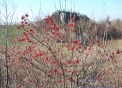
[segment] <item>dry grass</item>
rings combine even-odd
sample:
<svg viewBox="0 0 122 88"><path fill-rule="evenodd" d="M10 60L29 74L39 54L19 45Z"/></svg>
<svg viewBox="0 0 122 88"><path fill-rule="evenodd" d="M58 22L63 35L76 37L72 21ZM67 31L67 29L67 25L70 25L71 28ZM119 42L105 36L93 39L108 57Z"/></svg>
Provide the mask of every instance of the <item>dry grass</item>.
<svg viewBox="0 0 122 88"><path fill-rule="evenodd" d="M107 46L106 47L115 51L118 50L122 49L122 39L118 39L116 40L108 40L107 42Z"/></svg>

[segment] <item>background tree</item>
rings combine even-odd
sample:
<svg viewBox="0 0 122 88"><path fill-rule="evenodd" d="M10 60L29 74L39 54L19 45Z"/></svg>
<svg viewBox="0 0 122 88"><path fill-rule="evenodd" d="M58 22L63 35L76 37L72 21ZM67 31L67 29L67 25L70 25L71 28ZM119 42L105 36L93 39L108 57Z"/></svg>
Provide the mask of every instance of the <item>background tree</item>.
<svg viewBox="0 0 122 88"><path fill-rule="evenodd" d="M1 66L0 64L1 70L2 80L0 80L0 87L3 88L6 86L6 88L9 88L10 86L10 78L9 71L10 73L9 64L9 59L10 59L8 55L8 51L7 53L8 48L11 38L12 37L8 34L10 34L9 32L15 31L11 29L13 29L13 26L12 25L15 12L16 6L13 1L14 0L8 0L10 1L6 0L0 0L0 24L1 22L0 27L1 30L0 31L1 36L0 34L0 43L6 44L2 46L1 46L3 50L1 50L1 58L0 56L1 64L0 62ZM9 26L10 25L12 26Z"/></svg>

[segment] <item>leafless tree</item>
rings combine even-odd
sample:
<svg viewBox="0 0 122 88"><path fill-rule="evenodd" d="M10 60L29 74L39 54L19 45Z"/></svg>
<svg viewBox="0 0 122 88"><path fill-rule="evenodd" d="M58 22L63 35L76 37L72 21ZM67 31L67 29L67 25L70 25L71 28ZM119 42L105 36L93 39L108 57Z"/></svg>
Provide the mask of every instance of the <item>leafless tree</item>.
<svg viewBox="0 0 122 88"><path fill-rule="evenodd" d="M8 47L8 43L9 37L8 33L9 29L12 29L8 26L11 25L13 22L13 18L15 13L16 7L16 6L13 1L14 0L0 0L0 21L1 25L0 23L1 27L1 31L2 29L1 34L4 34L2 35L1 36L1 41L5 41L5 45L2 46L2 49L4 46L4 52L5 50L4 54L1 50L1 56L0 60L2 61L3 59L3 63L1 61L0 65L1 71L2 69L6 72L3 73L5 74L3 79L3 81L1 77L0 84L0 88L4 88L6 85L6 88L10 88L9 85L10 82L9 81L10 76L9 75L9 70L10 72L9 65L9 59L7 51ZM3 64L3 68L1 65ZM0 73L1 75L3 74L1 73Z"/></svg>

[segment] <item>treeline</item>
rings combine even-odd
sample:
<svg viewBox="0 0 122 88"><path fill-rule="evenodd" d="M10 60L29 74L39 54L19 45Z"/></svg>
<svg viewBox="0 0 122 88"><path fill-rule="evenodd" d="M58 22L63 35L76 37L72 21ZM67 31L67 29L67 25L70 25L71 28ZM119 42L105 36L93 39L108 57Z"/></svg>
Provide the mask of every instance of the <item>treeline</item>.
<svg viewBox="0 0 122 88"><path fill-rule="evenodd" d="M92 37L94 35L95 36L96 34L98 38L103 38L103 37L108 40L114 39L118 39L122 38L122 20L120 19L111 20L111 21L108 19L104 20L100 20L99 22L96 22L92 21L91 24L90 28L92 31L90 32L94 32L96 33L91 33ZM104 37L105 32L106 34Z"/></svg>
<svg viewBox="0 0 122 88"><path fill-rule="evenodd" d="M82 33L87 33L87 34L90 40L91 39L96 38L96 37L100 39L103 39L104 38L108 40L109 38L109 40L112 39L120 39L122 36L122 20L120 19L110 20L109 16L108 18L107 16L106 20L101 20L98 22L95 21L90 19L90 18L87 17L87 15L81 14L78 12L74 12L62 10L56 10L58 11L54 12L57 22L58 23L60 23L64 24L62 23L66 24L64 26L68 25L68 24L70 21L71 17L70 17L71 15L76 17L75 21L77 26L76 27L75 29L76 35L79 31L82 35ZM42 23L46 22L46 19L44 19L41 21L36 22L38 26L40 26L40 22L44 22ZM66 35L66 38L67 38L68 34L68 30ZM63 37L65 38L65 36ZM66 40L68 39L66 39L64 39Z"/></svg>
<svg viewBox="0 0 122 88"><path fill-rule="evenodd" d="M87 20L88 19L89 19L87 16L87 15L82 14L78 12L72 11L74 12L62 10L57 10L57 11L52 14L55 14L56 18L58 22L61 22L61 18L63 14L64 15L63 18L64 22L67 23L70 21L70 17L72 14L72 18L74 16L77 18L74 20L79 21L80 19L84 19L83 18Z"/></svg>

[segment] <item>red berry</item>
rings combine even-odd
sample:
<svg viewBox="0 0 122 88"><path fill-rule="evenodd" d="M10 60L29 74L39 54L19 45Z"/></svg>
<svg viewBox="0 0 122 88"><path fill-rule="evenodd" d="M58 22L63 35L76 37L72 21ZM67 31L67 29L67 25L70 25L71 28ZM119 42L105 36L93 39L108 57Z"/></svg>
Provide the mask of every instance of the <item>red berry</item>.
<svg viewBox="0 0 122 88"><path fill-rule="evenodd" d="M79 64L79 60L77 58L75 61L76 64Z"/></svg>
<svg viewBox="0 0 122 88"><path fill-rule="evenodd" d="M25 86L25 83L23 82L22 81L21 86Z"/></svg>
<svg viewBox="0 0 122 88"><path fill-rule="evenodd" d="M118 50L115 52L118 54L121 52Z"/></svg>
<svg viewBox="0 0 122 88"><path fill-rule="evenodd" d="M75 39L74 41L73 39L73 43L76 44L79 42Z"/></svg>
<svg viewBox="0 0 122 88"><path fill-rule="evenodd" d="M21 20L22 20L26 17L24 16L25 15L21 16Z"/></svg>
<svg viewBox="0 0 122 88"><path fill-rule="evenodd" d="M28 14L25 14L26 17L28 17Z"/></svg>

